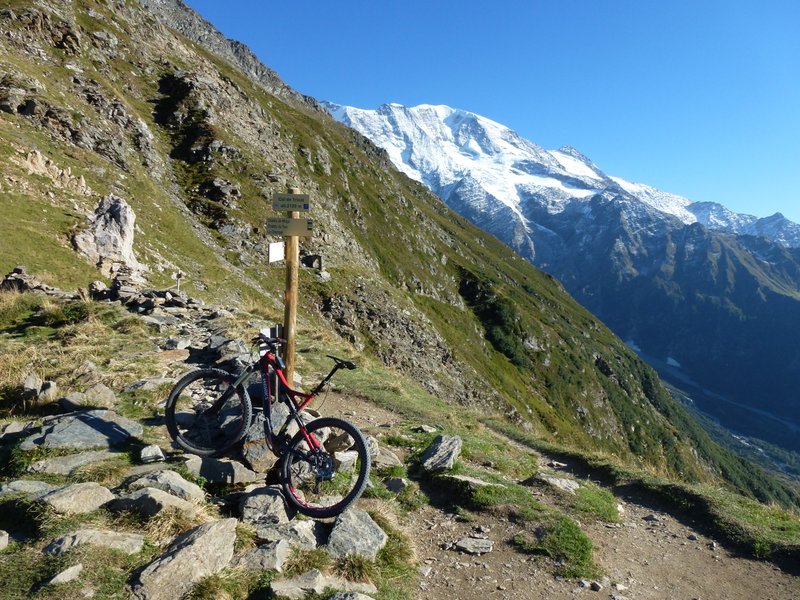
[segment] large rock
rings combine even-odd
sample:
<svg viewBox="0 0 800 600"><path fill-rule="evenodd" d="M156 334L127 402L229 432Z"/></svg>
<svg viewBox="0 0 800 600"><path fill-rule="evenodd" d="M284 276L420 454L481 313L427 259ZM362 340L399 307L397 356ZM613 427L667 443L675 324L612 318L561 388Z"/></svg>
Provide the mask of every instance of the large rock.
<svg viewBox="0 0 800 600"><path fill-rule="evenodd" d="M424 453L421 459L422 468L426 471L432 473L451 469L454 465L460 453L462 445L462 440L459 436L443 435L438 435Z"/></svg>
<svg viewBox="0 0 800 600"><path fill-rule="evenodd" d="M139 534L98 530L87 529L69 533L55 539L42 550L47 554L61 555L74 548L86 544L104 547L122 551L130 555L140 552L144 543L144 536Z"/></svg>
<svg viewBox="0 0 800 600"><path fill-rule="evenodd" d="M540 480L548 484L553 487L574 495L581 486L579 482L573 479L562 477L558 477L544 473L540 473L535 476Z"/></svg>
<svg viewBox="0 0 800 600"><path fill-rule="evenodd" d="M327 548L330 555L335 558L339 558L353 554L358 554L374 560L379 552L384 546L388 540L388 536L374 521L367 512L357 509L348 509L337 518L328 540Z"/></svg>
<svg viewBox="0 0 800 600"><path fill-rule="evenodd" d="M20 494L28 497L32 500L35 500L57 489L57 486L44 482L33 480L16 480L6 483L0 484L0 496Z"/></svg>
<svg viewBox="0 0 800 600"><path fill-rule="evenodd" d="M0 530L0 551L1 551L5 550L8 546L9 542L9 533L3 530Z"/></svg>
<svg viewBox="0 0 800 600"><path fill-rule="evenodd" d="M256 534L259 540L266 542L285 540L293 547L304 549L315 549L327 538L327 532L324 525L318 521L294 519L288 523L277 524L267 523L260 523L256 526Z"/></svg>
<svg viewBox="0 0 800 600"><path fill-rule="evenodd" d="M237 519L230 518L204 524L193 529L179 537L164 554L157 558L141 571L133 588L132 597L137 600L173 600L183 597L197 582L226 568L233 557Z"/></svg>
<svg viewBox="0 0 800 600"><path fill-rule="evenodd" d="M195 503L200 503L204 501L205 493L201 487L184 479L180 474L170 470L160 470L148 474L132 482L129 487L132 489L151 488L155 488L187 501Z"/></svg>
<svg viewBox="0 0 800 600"><path fill-rule="evenodd" d="M116 446L127 441L132 437L140 437L144 431L140 424L108 410L92 410L45 419L40 433L32 435L23 441L20 447L24 450L32 450L38 447L69 449L85 449Z"/></svg>
<svg viewBox="0 0 800 600"><path fill-rule="evenodd" d="M319 570L313 569L301 575L290 579L273 581L270 586L274 595L294 600L301 600L311 594L321 594L327 589L333 589L362 592L368 594L377 594L377 589L373 584L355 583L336 577L323 575Z"/></svg>
<svg viewBox="0 0 800 600"><path fill-rule="evenodd" d="M130 206L122 199L111 194L102 198L89 221L89 226L73 236L72 241L74 248L102 270L108 277L122 265L126 266L136 275L147 269L136 259L133 249L136 215Z"/></svg>
<svg viewBox="0 0 800 600"><path fill-rule="evenodd" d="M94 482L72 484L55 490L41 497L41 501L53 508L57 513L72 514L80 514L94 511L114 499L114 495L106 488Z"/></svg>
<svg viewBox="0 0 800 600"><path fill-rule="evenodd" d="M244 441L242 451L242 457L253 470L257 472L265 473L274 465L277 460L276 456L269 447L266 442L264 431L264 416L262 412L259 412L254 419L247 431Z"/></svg>
<svg viewBox="0 0 800 600"><path fill-rule="evenodd" d="M97 462L115 458L121 456L121 454L103 450L54 457L33 462L27 467L27 471L33 473L39 473L68 475L83 466Z"/></svg>
<svg viewBox="0 0 800 600"><path fill-rule="evenodd" d="M281 490L278 486L264 486L254 489L240 500L240 510L243 521L256 527L288 523L295 513L292 509L290 514Z"/></svg>
<svg viewBox="0 0 800 600"><path fill-rule="evenodd" d="M187 468L193 475L201 476L210 483L225 483L229 484L248 483L264 479L264 475L251 470L247 468L239 462L226 459L220 459L191 455L187 455L185 464Z"/></svg>
<svg viewBox="0 0 800 600"><path fill-rule="evenodd" d="M243 554L236 559L234 566L246 569L255 570L273 570L281 573L284 564L290 555L292 547L288 541L284 540L279 540L264 544Z"/></svg>
<svg viewBox="0 0 800 600"><path fill-rule="evenodd" d="M192 503L156 488L146 487L116 499L110 506L114 510L122 510L136 512L147 517L151 517L167 509L174 509L190 516L197 515L198 507Z"/></svg>

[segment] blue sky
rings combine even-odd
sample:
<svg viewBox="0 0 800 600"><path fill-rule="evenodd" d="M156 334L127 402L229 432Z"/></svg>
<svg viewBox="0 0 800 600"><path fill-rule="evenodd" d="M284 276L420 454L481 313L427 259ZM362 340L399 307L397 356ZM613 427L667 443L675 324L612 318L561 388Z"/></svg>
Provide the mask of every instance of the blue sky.
<svg viewBox="0 0 800 600"><path fill-rule="evenodd" d="M319 99L371 109L387 102L445 104L490 117L549 150L570 144L593 160L605 172L701 201L717 201L737 211L764 217L777 211L800 223L800 2L793 0L584 0L406 1L266 2L259 0L186 0L227 36L244 42L292 87Z"/></svg>

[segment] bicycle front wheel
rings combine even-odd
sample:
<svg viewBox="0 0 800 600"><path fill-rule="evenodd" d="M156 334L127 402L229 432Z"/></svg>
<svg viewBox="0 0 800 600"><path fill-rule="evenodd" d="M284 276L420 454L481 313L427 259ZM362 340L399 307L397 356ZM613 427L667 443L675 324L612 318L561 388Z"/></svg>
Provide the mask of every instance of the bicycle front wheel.
<svg viewBox="0 0 800 600"><path fill-rule="evenodd" d="M235 376L223 370L211 368L191 372L178 381L170 393L165 406L165 419L167 428L174 441L188 452L203 456L217 456L225 453L238 443L245 435L252 416L252 405L248 394L243 385L234 387Z"/></svg>
<svg viewBox="0 0 800 600"><path fill-rule="evenodd" d="M327 417L313 420L292 438L287 451L282 457L280 465L281 482L286 500L303 514L315 518L330 518L338 515L351 505L362 493L366 485L370 468L370 457L363 435L353 424L339 418ZM317 448L312 449L308 442L313 436Z"/></svg>

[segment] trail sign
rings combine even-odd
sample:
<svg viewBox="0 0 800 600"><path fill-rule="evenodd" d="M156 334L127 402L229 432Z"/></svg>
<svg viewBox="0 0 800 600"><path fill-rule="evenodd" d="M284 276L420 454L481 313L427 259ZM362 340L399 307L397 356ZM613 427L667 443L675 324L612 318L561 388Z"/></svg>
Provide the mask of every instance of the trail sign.
<svg viewBox="0 0 800 600"><path fill-rule="evenodd" d="M306 212L310 210L310 202L308 194L298 194L276 193L273 196L272 209L278 212L289 212L293 211L300 212Z"/></svg>
<svg viewBox="0 0 800 600"><path fill-rule="evenodd" d="M284 260L285 256L285 242L281 241L282 242L275 242L269 243L268 252L268 262L271 263L278 262ZM271 336L274 337L281 337L279 336Z"/></svg>
<svg viewBox="0 0 800 600"><path fill-rule="evenodd" d="M267 235L271 235L288 237L292 236L309 237L312 235L313 225L313 219L308 219L281 217L271 217L266 220Z"/></svg>

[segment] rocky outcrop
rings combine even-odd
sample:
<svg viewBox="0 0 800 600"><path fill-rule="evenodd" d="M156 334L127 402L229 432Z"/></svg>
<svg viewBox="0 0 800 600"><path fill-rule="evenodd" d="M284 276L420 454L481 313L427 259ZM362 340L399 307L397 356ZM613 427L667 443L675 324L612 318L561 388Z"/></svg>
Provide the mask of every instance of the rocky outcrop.
<svg viewBox="0 0 800 600"><path fill-rule="evenodd" d="M107 277L119 271L123 266L131 270L134 277L139 277L147 268L138 261L133 250L136 216L131 207L121 198L111 195L102 198L88 224L88 228L73 235L72 242L76 250L99 268Z"/></svg>

